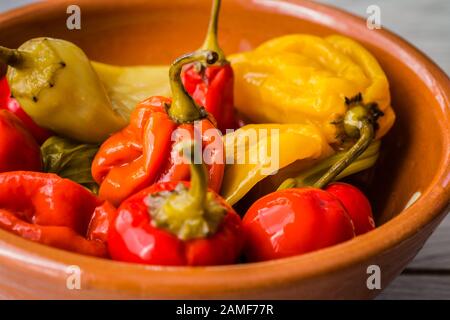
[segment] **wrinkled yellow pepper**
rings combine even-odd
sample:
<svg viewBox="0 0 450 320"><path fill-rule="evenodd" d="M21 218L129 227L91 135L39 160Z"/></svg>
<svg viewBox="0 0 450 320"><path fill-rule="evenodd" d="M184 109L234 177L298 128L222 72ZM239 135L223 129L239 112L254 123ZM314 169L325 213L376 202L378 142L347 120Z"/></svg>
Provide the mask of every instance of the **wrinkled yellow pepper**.
<svg viewBox="0 0 450 320"><path fill-rule="evenodd" d="M269 159L259 159L259 163L242 164L238 161L227 165L222 190L222 194L229 203L235 204L251 190L259 196L263 195L267 188L277 189L283 179L294 176L313 166L312 171L325 175L310 180L319 184L372 167L378 156L379 143L372 140L384 136L394 123L395 115L391 106L388 80L375 58L358 43L346 37L334 35L325 38L309 35L288 35L268 41L252 51L229 56L235 75L235 99L236 107L246 120L263 124L246 126L234 133L227 135L225 140L227 156L233 151L239 161L237 150L244 149L251 154L258 154L268 143L267 139L279 139L279 160L277 169L284 169L276 175L269 175L262 173L261 169ZM248 134L251 129L279 128L279 135L269 138L262 137L250 145L237 138ZM298 185L298 179L289 179L282 184L290 183ZM342 150L337 158L328 158L338 150ZM230 141L237 140L237 149Z"/></svg>
<svg viewBox="0 0 450 320"><path fill-rule="evenodd" d="M247 125L224 137L227 161L221 193L228 203L233 205L238 201L260 181L276 173L299 160L314 160L307 163L310 165L333 154L333 149L328 145L322 132L317 126L311 123L302 124L261 124Z"/></svg>
<svg viewBox="0 0 450 320"><path fill-rule="evenodd" d="M340 127L336 125L342 118L347 109L344 98L351 98L362 92L364 103L376 103L384 115L378 121L377 138L383 136L393 124L395 116L390 104L389 84L385 74L376 60L368 51L355 41L345 37L336 35L323 38L311 35L296 34L284 36L268 41L252 51L229 56L235 75L235 101L236 107L242 115L252 122L261 123L302 123L307 120L315 123L322 129L329 143L339 143L341 135Z"/></svg>

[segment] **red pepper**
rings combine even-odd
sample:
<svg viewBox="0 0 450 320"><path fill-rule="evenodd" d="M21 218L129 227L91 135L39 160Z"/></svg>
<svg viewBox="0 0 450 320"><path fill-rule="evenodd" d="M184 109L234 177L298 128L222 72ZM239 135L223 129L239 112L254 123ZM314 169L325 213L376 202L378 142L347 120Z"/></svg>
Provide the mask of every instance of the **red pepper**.
<svg viewBox="0 0 450 320"><path fill-rule="evenodd" d="M328 192L332 194L338 198L344 206L353 222L355 229L355 234L360 235L375 229L375 224L370 203L364 194L357 188L349 184L343 183L332 183L324 189Z"/></svg>
<svg viewBox="0 0 450 320"><path fill-rule="evenodd" d="M224 54L218 43L217 37L218 19L220 8L220 0L214 0L209 27L206 39L202 49L216 51L219 55L219 65L209 66L199 62L194 63L187 66L182 74L183 83L187 91L194 99L198 104L204 106L207 111L216 119L218 128L225 134L227 129L235 129L239 127L235 112L233 91L234 87L234 74L230 64L226 59Z"/></svg>
<svg viewBox="0 0 450 320"><path fill-rule="evenodd" d="M52 132L37 125L33 120L20 106L17 100L11 97L11 92L9 86L5 77L0 78L0 109L4 109L8 110L16 115L23 123L26 129L27 129L40 145L51 136L52 136Z"/></svg>
<svg viewBox="0 0 450 320"><path fill-rule="evenodd" d="M116 213L116 208L106 201L100 206L95 208L95 209L88 227L87 234L87 240L97 240L102 242L107 243L108 234L113 220Z"/></svg>
<svg viewBox="0 0 450 320"><path fill-rule="evenodd" d="M16 170L41 171L41 162L40 149L35 140L25 128L20 119L10 112L6 110L0 110L0 172L14 171Z"/></svg>
<svg viewBox="0 0 450 320"><path fill-rule="evenodd" d="M235 262L239 256L243 243L240 218L234 210L219 196L212 190L207 188L207 174L201 164L192 165L192 175L191 182L168 182L155 184L145 189L123 202L118 210L110 230L108 240L108 246L111 257L117 260L154 265L180 266L182 265L197 266L230 264Z"/></svg>
<svg viewBox="0 0 450 320"><path fill-rule="evenodd" d="M189 180L190 173L188 164L186 164L177 148L183 141L197 139L203 150L209 154L208 167L210 188L216 191L220 189L223 175L224 165L223 143L220 132L213 125L204 109L197 106L193 100L186 92L181 82L180 75L182 66L193 61L204 59L208 63L214 63L217 59L217 55L210 51L202 51L181 57L175 61L170 70L170 75L173 99L161 97L151 97L138 105L131 116L130 124L125 128L112 136L102 144L92 164L92 175L100 187L99 196L117 206L129 196L156 182L180 181Z"/></svg>
<svg viewBox="0 0 450 320"><path fill-rule="evenodd" d="M107 232L108 227L104 228L105 224L92 219L93 211L103 202L83 187L69 180L61 178L54 174L17 171L0 174L0 228L7 230L26 239L62 249L89 255L103 257L107 256L106 242L102 240L102 234ZM88 236L88 226L92 224L90 232ZM103 225L103 230L97 226Z"/></svg>
<svg viewBox="0 0 450 320"><path fill-rule="evenodd" d="M334 196L319 188L304 188L280 190L265 196L254 203L243 217L243 229L247 241L245 250L246 256L250 261L261 261L286 257L310 252L348 240L355 236L353 224L351 219L340 201Z"/></svg>

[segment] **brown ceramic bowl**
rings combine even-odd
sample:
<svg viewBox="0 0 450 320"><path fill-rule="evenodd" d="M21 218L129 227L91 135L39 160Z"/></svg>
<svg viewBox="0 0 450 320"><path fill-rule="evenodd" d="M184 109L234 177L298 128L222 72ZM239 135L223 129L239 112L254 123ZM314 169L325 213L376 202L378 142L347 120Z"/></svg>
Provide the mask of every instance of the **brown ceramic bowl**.
<svg viewBox="0 0 450 320"><path fill-rule="evenodd" d="M0 230L0 298L371 298L378 294L380 290L367 290L367 266L374 264L380 266L383 289L411 261L446 214L445 209L449 202L450 156L450 82L448 77L429 59L405 41L385 30L370 31L366 28L365 21L339 10L311 2L296 0L273 1L265 0L226 0L221 19L221 38L225 51L229 53L253 47L270 38L289 33L311 33L319 35L341 33L359 40L376 56L389 77L397 121L394 128L384 140L383 153L368 191L374 205L379 229L339 245L305 255L262 263L200 268L176 268L144 266L97 259L62 251L30 242ZM180 54L196 49L202 42L209 13L210 1L188 0L96 0L79 0L82 12L82 30L70 31L65 28L66 7L74 1L53 0L13 11L0 15L0 44L15 47L32 37L49 36L67 39L81 46L93 60L124 65L167 63ZM66 285L66 267L77 264L81 269L81 290L67 290ZM416 192L420 192L419 199L406 210L406 204Z"/></svg>

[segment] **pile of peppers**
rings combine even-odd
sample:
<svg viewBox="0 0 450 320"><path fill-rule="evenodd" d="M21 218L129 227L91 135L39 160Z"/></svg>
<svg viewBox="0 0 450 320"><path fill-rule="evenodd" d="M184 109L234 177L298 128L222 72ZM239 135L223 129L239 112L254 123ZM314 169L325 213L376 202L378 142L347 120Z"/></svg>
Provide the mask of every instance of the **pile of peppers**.
<svg viewBox="0 0 450 320"><path fill-rule="evenodd" d="M149 96L130 109L120 92L136 92L138 86L113 90L110 75L137 74L144 69L124 69L91 63L80 49L67 41L48 38L32 39L17 49L0 48L0 61L9 66L6 76L0 79L0 228L26 239L67 251L103 258L152 265L181 266L201 266L263 261L302 254L337 244L373 230L376 226L369 199L356 187L338 180L373 167L378 157L382 138L395 122L386 76L374 57L357 42L342 36L289 35L270 40L253 50L232 55L227 58L218 41L218 23L221 1L214 0L206 39L200 49L176 58L170 67L159 67L139 80L150 79L159 95ZM77 78L85 80L87 86L78 86L74 92L69 92L71 81ZM162 70L169 70L159 81L155 80ZM258 155L255 162L246 159Z"/></svg>

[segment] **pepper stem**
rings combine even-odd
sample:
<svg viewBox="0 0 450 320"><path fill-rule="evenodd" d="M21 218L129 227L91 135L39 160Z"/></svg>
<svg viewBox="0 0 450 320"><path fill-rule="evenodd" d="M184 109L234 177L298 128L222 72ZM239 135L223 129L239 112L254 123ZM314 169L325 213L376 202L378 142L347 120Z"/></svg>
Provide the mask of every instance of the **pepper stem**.
<svg viewBox="0 0 450 320"><path fill-rule="evenodd" d="M25 60L25 53L16 49L12 49L1 46L0 47L0 62L4 63L12 67L17 68L18 68L24 64Z"/></svg>
<svg viewBox="0 0 450 320"><path fill-rule="evenodd" d="M207 34L203 45L201 49L204 50L210 50L215 51L218 55L218 61L225 61L225 55L218 42L218 22L221 4L221 0L213 0L213 1Z"/></svg>
<svg viewBox="0 0 450 320"><path fill-rule="evenodd" d="M192 200L192 206L199 209L203 209L207 194L208 190L208 179L205 167L202 163L195 163L193 153L195 152L195 148L193 144L189 157L191 159L190 164L190 170L191 176L190 183L189 194Z"/></svg>
<svg viewBox="0 0 450 320"><path fill-rule="evenodd" d="M149 212L152 217L152 223L157 227L162 228L176 235L183 240L187 240L206 237L216 232L223 218L226 213L226 209L216 200L215 195L208 191L208 178L206 170L202 163L194 163L194 152L195 148L192 144L192 149L184 148L184 155L189 155L190 160L191 178L189 190L181 181L174 190L151 196L145 201L149 208Z"/></svg>
<svg viewBox="0 0 450 320"><path fill-rule="evenodd" d="M298 177L285 180L280 186L278 190L297 187L310 186L317 188L323 188L329 183L337 179L368 168L374 164L378 156L379 142L372 143L375 136L375 129L377 126L377 118L382 115L375 104L363 105L359 104L347 110L344 120L344 128L345 132L348 137L358 139L354 145L347 151L339 153L325 160Z"/></svg>
<svg viewBox="0 0 450 320"><path fill-rule="evenodd" d="M320 178L323 175L336 163L345 157L347 153L346 151L341 151L323 160L316 165L294 178L287 179L279 186L278 190L282 190L292 188L299 188L314 185ZM342 179L348 176L367 169L373 166L379 157L379 151L381 142L378 140L372 142L370 146L352 163L339 174L335 177L334 181Z"/></svg>
<svg viewBox="0 0 450 320"><path fill-rule="evenodd" d="M368 147L372 141L374 137L374 129L372 124L368 121L363 121L362 125L360 129L360 137L356 143L348 150L344 158L334 164L312 187L318 188L322 188L332 181L346 168L362 154Z"/></svg>
<svg viewBox="0 0 450 320"><path fill-rule="evenodd" d="M193 122L207 116L203 109L199 107L185 89L181 79L181 73L184 65L197 61L203 61L209 64L213 64L217 62L218 54L213 51L205 50L207 51L199 51L184 55L176 59L171 66L169 72L169 76L172 95L172 102L167 111L171 119L179 123Z"/></svg>

